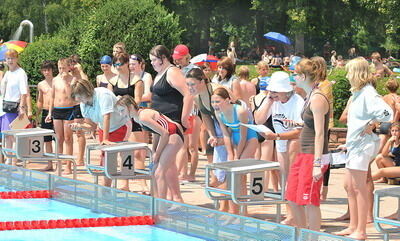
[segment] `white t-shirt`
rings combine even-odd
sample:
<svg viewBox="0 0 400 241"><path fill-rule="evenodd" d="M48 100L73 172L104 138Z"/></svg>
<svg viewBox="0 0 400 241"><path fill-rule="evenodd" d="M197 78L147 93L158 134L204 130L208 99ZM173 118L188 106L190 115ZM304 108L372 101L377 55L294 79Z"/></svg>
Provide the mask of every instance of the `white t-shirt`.
<svg viewBox="0 0 400 241"><path fill-rule="evenodd" d="M381 122L391 121L393 117L393 112L390 106L382 99L373 86L367 85L352 95L348 111L348 118L347 125L348 127L346 139L346 146L348 150L354 153L369 153L368 147L367 143L371 143L375 141L379 141L379 137L375 134L367 135L361 135L366 126L371 120ZM371 152L370 156L373 156Z"/></svg>
<svg viewBox="0 0 400 241"><path fill-rule="evenodd" d="M26 73L22 68L19 68L13 71L7 71L3 77L1 87L2 85L2 91L3 99L7 101L20 102L20 99L21 95L27 94L28 86L28 79Z"/></svg>
<svg viewBox="0 0 400 241"><path fill-rule="evenodd" d="M238 78L234 75L232 75L228 80L226 79L221 80L223 81L219 81L219 77L218 74L216 74L211 81L212 83L216 83L221 85L231 90L232 90L234 80L235 80Z"/></svg>
<svg viewBox="0 0 400 241"><path fill-rule="evenodd" d="M274 101L271 109L272 115L273 126L276 133L282 133L287 132L293 130L293 128L288 128L282 120L292 120L301 124L303 121L301 117L301 113L303 109L305 101L302 97L295 93L285 104L279 101Z"/></svg>
<svg viewBox="0 0 400 241"><path fill-rule="evenodd" d="M195 68L199 68L199 67L191 63L188 63L190 64L186 66L181 69L183 75L186 77L187 73L191 70Z"/></svg>
<svg viewBox="0 0 400 241"><path fill-rule="evenodd" d="M126 124L128 120L127 116L121 115L117 109L116 106L117 99L113 92L106 88L99 87L95 89L93 100L93 104L89 105L82 103L80 103L81 110L83 117L90 119L94 122L98 124L103 131L103 116L111 112L110 124L110 128L109 132L112 132L118 129L122 126Z"/></svg>

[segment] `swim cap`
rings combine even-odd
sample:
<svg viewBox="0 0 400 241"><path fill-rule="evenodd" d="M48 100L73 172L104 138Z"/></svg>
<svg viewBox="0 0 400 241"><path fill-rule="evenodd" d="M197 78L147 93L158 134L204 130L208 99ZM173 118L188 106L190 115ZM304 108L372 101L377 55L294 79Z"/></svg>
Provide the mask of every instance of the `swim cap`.
<svg viewBox="0 0 400 241"><path fill-rule="evenodd" d="M260 80L259 86L261 91L267 90L267 87L270 80L270 77L261 77Z"/></svg>
<svg viewBox="0 0 400 241"><path fill-rule="evenodd" d="M110 56L106 55L102 57L100 61L100 64L106 64L110 65L112 64L112 60Z"/></svg>

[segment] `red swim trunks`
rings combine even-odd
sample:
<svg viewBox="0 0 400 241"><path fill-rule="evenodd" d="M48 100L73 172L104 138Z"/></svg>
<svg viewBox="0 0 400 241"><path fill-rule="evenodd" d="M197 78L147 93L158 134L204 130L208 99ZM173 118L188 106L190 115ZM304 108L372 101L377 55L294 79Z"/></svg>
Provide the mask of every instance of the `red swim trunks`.
<svg viewBox="0 0 400 241"><path fill-rule="evenodd" d="M123 141L127 131L127 127L125 124L118 129L114 131L109 133L109 141L114 142L119 142ZM99 141L102 142L103 140L103 130L101 129L100 128L98 132L99 136Z"/></svg>
<svg viewBox="0 0 400 241"><path fill-rule="evenodd" d="M114 131L109 133L109 141L114 142L119 142L123 141L127 131L127 127L128 126L124 125L118 129ZM102 129L99 129L98 133L99 135L99 141L102 142L103 140L103 134L104 134ZM100 165L103 166L104 164L104 154L102 151Z"/></svg>
<svg viewBox="0 0 400 241"><path fill-rule="evenodd" d="M299 205L311 205L320 206L320 192L323 180L322 176L318 181L314 182L312 175L314 158L314 154L300 153L296 157L295 162L291 165L289 173L287 182L286 199ZM327 166L323 167L323 172L326 171Z"/></svg>

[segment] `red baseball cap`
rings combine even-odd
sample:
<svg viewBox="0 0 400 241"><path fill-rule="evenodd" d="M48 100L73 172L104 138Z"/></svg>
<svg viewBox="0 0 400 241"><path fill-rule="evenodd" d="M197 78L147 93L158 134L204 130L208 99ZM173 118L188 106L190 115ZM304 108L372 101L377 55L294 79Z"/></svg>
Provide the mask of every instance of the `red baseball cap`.
<svg viewBox="0 0 400 241"><path fill-rule="evenodd" d="M180 59L185 56L189 54L189 50L187 46L182 44L180 44L176 46L173 52L173 56L172 54L173 59Z"/></svg>

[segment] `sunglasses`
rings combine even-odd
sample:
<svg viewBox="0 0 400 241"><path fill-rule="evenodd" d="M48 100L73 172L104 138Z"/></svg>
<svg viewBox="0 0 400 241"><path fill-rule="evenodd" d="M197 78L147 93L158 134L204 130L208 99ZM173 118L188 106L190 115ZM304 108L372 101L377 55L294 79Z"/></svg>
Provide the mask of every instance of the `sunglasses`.
<svg viewBox="0 0 400 241"><path fill-rule="evenodd" d="M113 66L115 67L119 67L125 64L126 63L123 63L119 62L121 63L114 63Z"/></svg>

